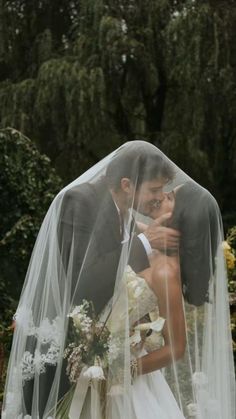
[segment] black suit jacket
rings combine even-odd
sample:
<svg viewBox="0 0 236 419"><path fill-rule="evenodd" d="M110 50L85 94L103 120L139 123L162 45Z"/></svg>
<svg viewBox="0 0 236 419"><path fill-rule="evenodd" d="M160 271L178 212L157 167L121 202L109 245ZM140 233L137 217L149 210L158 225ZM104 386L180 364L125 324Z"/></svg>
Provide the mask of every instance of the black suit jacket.
<svg viewBox="0 0 236 419"><path fill-rule="evenodd" d="M122 249L119 216L111 195L103 178L97 182L93 184L89 183L82 184L73 188L66 193L63 199L61 213L59 228L59 246L61 250L63 263L66 270L70 269L71 251L73 256L72 269L72 285L73 303L78 304L84 299L93 302L96 312L99 313L111 297L113 293L116 277L117 270ZM147 255L142 243L134 232L131 236L129 254L129 263L135 272L139 272L149 266ZM134 225L132 225L130 230L134 230Z"/></svg>
<svg viewBox="0 0 236 419"><path fill-rule="evenodd" d="M72 268L72 286L71 293L73 297L72 304L80 304L84 298L93 302L96 312L99 313L112 296L115 283L118 265L122 249L119 218L118 213L110 193L104 181L101 180L94 184L86 183L75 187L65 193L62 203L58 228L58 242L65 271L68 275ZM140 271L149 266L147 255L141 242L134 233L130 241L129 263L136 272ZM47 366L45 373L40 375L40 385L39 402L41 419L44 411L54 378L55 366ZM26 410L30 415L31 411L34 380L25 383L23 390L25 400ZM71 387L65 371L67 362L63 362L59 392L59 400ZM35 338L29 337L26 349L33 352L36 344ZM71 265L69 260L73 261Z"/></svg>

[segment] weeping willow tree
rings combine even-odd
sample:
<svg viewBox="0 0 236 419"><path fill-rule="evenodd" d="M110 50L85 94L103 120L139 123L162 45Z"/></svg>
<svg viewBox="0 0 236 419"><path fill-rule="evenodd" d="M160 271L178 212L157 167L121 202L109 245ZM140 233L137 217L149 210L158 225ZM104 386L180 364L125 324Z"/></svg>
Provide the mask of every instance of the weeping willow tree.
<svg viewBox="0 0 236 419"><path fill-rule="evenodd" d="M168 79L168 85L163 122L163 131L171 136L178 131L180 146L170 138L165 146L171 150L182 149L184 138L187 149L194 147L198 152L194 155L203 163L202 154L211 170L210 178L202 183L211 188L217 196L224 213L230 213L236 206L234 188L236 177L236 122L235 118L236 106L236 49L235 45L236 31L236 5L232 2L217 1L213 2L196 2L182 9L168 25L166 29L167 52L166 57L166 72ZM203 170L202 178L206 175L206 170ZM235 213L230 221L235 221Z"/></svg>
<svg viewBox="0 0 236 419"><path fill-rule="evenodd" d="M0 122L2 127L13 126L35 140L40 150L49 155L62 177L67 180L75 177L125 140L136 138L144 138L158 145L186 171L198 181L209 188L219 197L223 211L229 214L235 203L233 188L235 181L235 84L236 74L235 69L236 53L234 43L235 33L236 7L232 1L156 0L101 0L59 1L55 7L49 0L28 2L22 0L8 1L0 0L0 17L5 23L1 45L1 61L9 71L9 76L2 74L0 86Z"/></svg>

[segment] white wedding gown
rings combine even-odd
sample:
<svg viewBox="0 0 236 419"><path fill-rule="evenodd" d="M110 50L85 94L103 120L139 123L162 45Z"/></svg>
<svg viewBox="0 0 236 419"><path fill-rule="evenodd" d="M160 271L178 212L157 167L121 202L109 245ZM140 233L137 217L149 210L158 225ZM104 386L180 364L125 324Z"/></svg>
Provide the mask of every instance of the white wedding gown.
<svg viewBox="0 0 236 419"><path fill-rule="evenodd" d="M141 375L134 379L131 389L131 396L128 401L129 409L129 418L136 419L185 419L161 371L159 370L148 374ZM157 300L156 296L150 288L144 279L138 276L128 267L125 273L124 279L126 282L128 292L129 314L129 324L132 326L139 320L148 313L158 311ZM114 392L112 406L112 419L123 419L123 398ZM165 320L157 316L155 323L155 329L161 330ZM156 333L156 342L161 339L161 333L153 332L150 338L150 341ZM118 307L117 312L117 323L121 314ZM151 343L147 339L146 344L150 348ZM142 353L147 353L144 346Z"/></svg>

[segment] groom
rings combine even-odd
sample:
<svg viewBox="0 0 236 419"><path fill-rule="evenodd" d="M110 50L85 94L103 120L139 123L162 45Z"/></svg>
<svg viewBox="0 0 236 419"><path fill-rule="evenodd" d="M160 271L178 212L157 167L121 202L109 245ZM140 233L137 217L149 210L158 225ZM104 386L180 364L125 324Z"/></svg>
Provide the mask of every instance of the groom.
<svg viewBox="0 0 236 419"><path fill-rule="evenodd" d="M66 274L72 275L72 296L74 304L78 304L84 299L93 302L96 312L100 313L113 294L116 277L123 244L129 242L129 264L136 273L149 267L148 257L151 253L153 248L161 250L165 247L177 249L179 241L179 232L161 225L162 221L168 218L170 214L157 220L141 234L133 220L128 224L129 208L133 209L149 217L155 205L159 205L163 197L163 186L174 177L173 167L169 162L155 147L148 143L135 141L126 144L118 150L108 165L104 176L92 183L81 184L71 189L65 194L62 205L59 229L58 228L59 245Z"/></svg>

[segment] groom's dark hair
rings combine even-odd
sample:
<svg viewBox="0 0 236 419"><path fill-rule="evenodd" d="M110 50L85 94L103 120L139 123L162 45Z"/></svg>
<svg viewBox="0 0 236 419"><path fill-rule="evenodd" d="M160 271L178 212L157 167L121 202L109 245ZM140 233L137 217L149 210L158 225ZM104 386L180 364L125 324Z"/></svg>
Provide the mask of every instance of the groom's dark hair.
<svg viewBox="0 0 236 419"><path fill-rule="evenodd" d="M108 166L106 172L106 179L109 187L115 190L119 190L122 178L127 177L139 188L144 181L150 181L154 179L165 179L167 182L173 179L175 175L174 167L164 155L154 146L148 142L140 141L134 141L125 144L120 148L117 151Z"/></svg>

